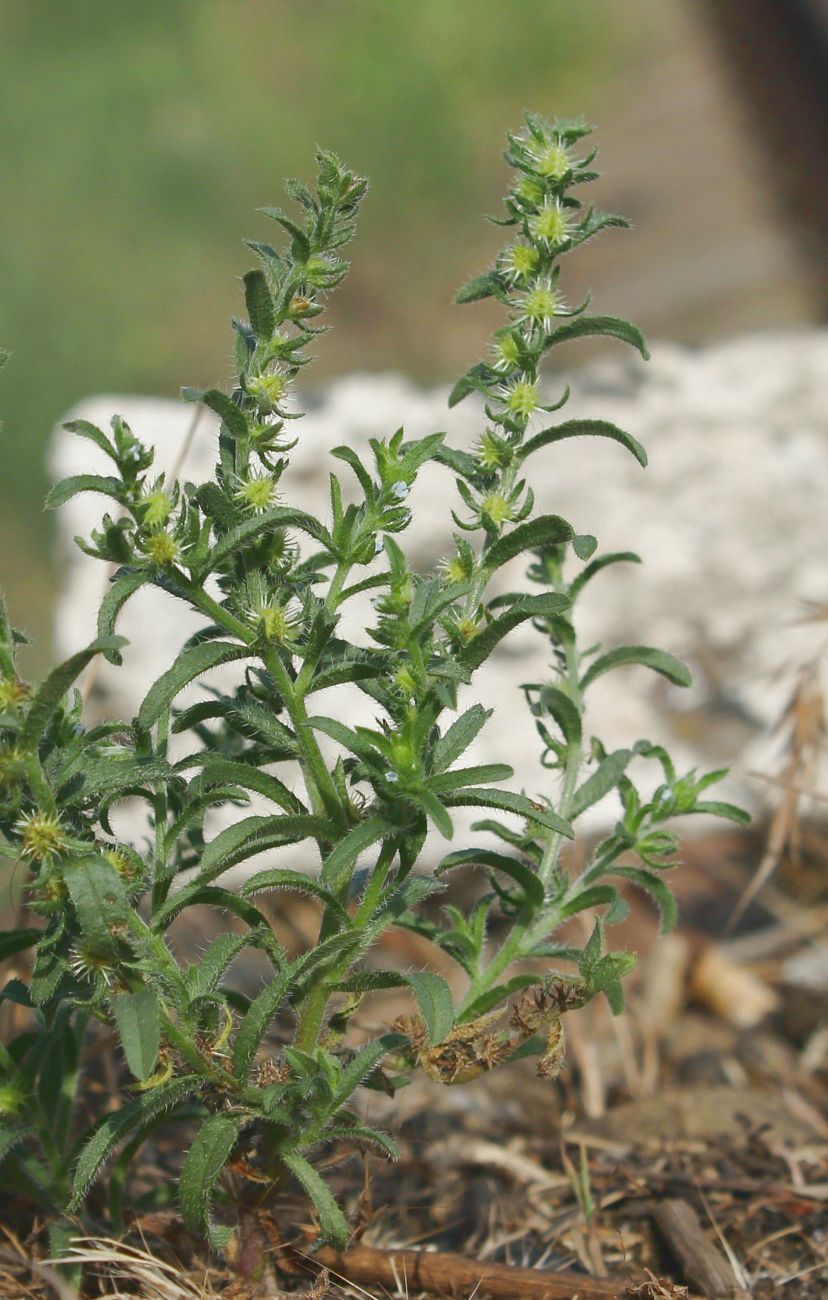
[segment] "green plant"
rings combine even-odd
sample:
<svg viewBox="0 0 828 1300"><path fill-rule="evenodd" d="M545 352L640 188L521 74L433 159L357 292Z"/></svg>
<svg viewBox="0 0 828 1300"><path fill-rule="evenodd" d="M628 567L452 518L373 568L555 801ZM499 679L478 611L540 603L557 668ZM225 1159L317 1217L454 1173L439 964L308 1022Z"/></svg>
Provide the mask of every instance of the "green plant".
<svg viewBox="0 0 828 1300"><path fill-rule="evenodd" d="M675 862L676 839L665 823L677 815L706 812L742 819L739 810L700 797L723 773L678 777L665 750L645 743L610 753L583 731L585 693L598 677L620 665L643 664L682 686L690 679L677 659L644 646L581 650L572 615L586 582L628 554L592 558L596 544L558 516L536 515L526 471L531 457L560 439L589 434L615 439L645 464L645 452L629 434L602 420L572 420L529 431L567 399L547 404L538 378L542 357L563 340L612 335L646 353L640 332L624 321L565 306L558 287L561 256L619 219L582 205L571 190L596 176L577 150L588 127L527 116L525 132L510 139L507 160L516 172L502 223L517 233L490 270L464 286L459 302L494 296L509 314L488 357L460 379L450 401L482 393L486 426L473 450L449 449L440 433L407 443L402 432L371 444L371 464L343 446L333 456L355 476L355 501L332 473L327 523L281 503L277 492L291 449L291 394L328 294L346 275L342 258L367 183L321 152L317 190L287 182L302 218L266 210L289 237L284 250L252 242L262 266L244 276L248 321L235 321L237 379L231 392L184 390L220 415L219 459L213 481L180 485L152 475L153 453L117 418L111 436L80 420L69 426L112 459L113 474L70 477L49 494L52 507L85 490L111 497L117 508L81 547L118 568L100 610L98 639L32 690L17 676L14 632L0 628L2 854L27 866L26 906L42 922L5 934L5 953L35 950L30 981L10 994L37 1009L31 1027L4 1052L7 1160L17 1181L39 1159L54 1209L75 1214L109 1157L122 1148L109 1188L116 1220L128 1161L160 1121L199 1117L180 1180L185 1225L221 1246L232 1229L213 1223L211 1205L228 1161L274 1183L292 1174L313 1199L324 1239L342 1243L347 1219L308 1157L320 1144L343 1140L394 1156L392 1139L363 1125L349 1107L359 1085L394 1089L417 1064L442 1083L462 1083L501 1063L535 1052L541 1073L554 1077L561 1063L563 1014L603 991L616 1011L633 955L606 948L606 928L626 910L613 880L629 881L652 894L668 928L676 911L662 872ZM523 687L543 748L543 789L535 798L499 787L512 773L504 764L459 766L490 712L460 703L464 687L502 638L527 621L548 639L556 669L553 679ZM147 694L134 720L85 728L73 681L96 654L119 663L118 612L142 584L153 583L201 614L205 622ZM74 1062L89 1018L115 1027L133 1080L131 1098L88 1130L70 1123L69 1091L62 1092L61 1135L49 1137L56 1057L48 1043L63 1035ZM458 482L456 553L435 573L415 573L397 539L409 525L408 492L425 462L438 461ZM413 928L454 959L467 984L458 1005L440 975L368 968L361 959L391 925ZM295 890L319 900L319 941L291 960L253 900L275 890ZM231 913L248 928L218 934L197 962L182 967L165 938L176 916L196 904ZM579 874L569 874L560 854L578 816L613 789L621 796L621 819ZM371 990L408 985L419 1009L357 1049L347 1024ZM497 847L465 847L448 854L433 873L418 871L428 828L450 840L453 808L470 806L513 817L513 825L488 817L476 825ZM277 846L311 845L317 869L259 868L235 892L220 883L228 869ZM353 728L314 707L320 689L357 684L378 724ZM447 872L462 866L484 871L489 887L468 912L432 904ZM127 796L146 801L152 832L149 848L118 841L109 810ZM226 985L227 968L247 945L260 949L272 974L251 1000ZM177 696L211 669L236 661L245 668L237 689L176 709ZM342 606L370 590L376 620L364 645L347 642L337 631ZM536 594L517 591L487 600L490 578L507 562L526 553ZM252 792L274 806L268 814L243 815L208 839L204 818L218 805L242 806ZM605 907L583 948L553 937L569 916ZM660 763L664 781L647 800L627 771L636 755ZM168 747L173 732L192 737L192 753L174 762ZM36 1082L43 1057L50 1058L49 1082ZM488 921L497 916L499 940L489 942Z"/></svg>

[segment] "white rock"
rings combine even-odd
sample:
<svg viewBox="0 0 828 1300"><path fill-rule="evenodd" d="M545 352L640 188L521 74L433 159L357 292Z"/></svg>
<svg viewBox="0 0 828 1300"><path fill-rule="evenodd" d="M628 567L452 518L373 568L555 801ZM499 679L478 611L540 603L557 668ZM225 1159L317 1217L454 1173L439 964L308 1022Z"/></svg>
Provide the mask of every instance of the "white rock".
<svg viewBox="0 0 828 1300"><path fill-rule="evenodd" d="M596 533L601 551L637 550L645 564L614 566L587 588L579 615L584 642L655 644L690 661L697 683L684 693L639 668L601 678L593 689L590 722L608 747L628 744L642 737L667 743L681 767L735 765L726 794L755 805L763 792L744 773L769 761L768 734L784 703L792 667L808 658L822 639L818 627L800 624L804 602L828 599L828 330L738 338L697 352L666 343L654 347L652 361L602 360L568 377L573 393L565 414L611 420L641 439L651 455L647 473L616 443L594 438L566 441L539 454L530 471L539 509L564 514L579 531ZM448 412L445 390L421 391L397 375L356 374L337 380L310 401L283 485L283 498L324 519L328 516L327 475L334 467L345 482L351 473L326 453L343 442L358 449L404 425L408 438L446 429L451 445L468 448L483 429L482 411L472 398ZM531 793L547 789L548 775L537 764L538 742L517 686L548 677L548 652L538 635L523 627L491 658L464 696L498 706L474 751L473 761L509 761L516 769L515 783ZM119 628L131 640L122 671L102 664L97 682L105 712L131 716L153 678L166 668L199 620L162 592L144 588L126 607ZM107 573L70 544L74 534L87 534L102 516L101 498L84 494L62 509L60 526L65 569L56 630L59 651L66 655L91 639ZM156 445L158 469L176 467L194 409L171 401L101 395L69 412L105 427L113 413L123 414L141 440ZM450 473L429 465L411 495L416 522L404 538L416 568L426 569L452 550L450 508L459 505ZM51 465L54 477L105 468L105 457L87 441L59 431L54 438ZM180 469L180 477L197 481L209 477L215 455L215 420L205 412ZM365 640L368 600L349 611L342 628L354 640ZM340 704L345 722L365 721L366 699L350 689ZM615 804L597 809L597 822L607 824L615 816ZM521 562L515 563L503 582L520 581Z"/></svg>

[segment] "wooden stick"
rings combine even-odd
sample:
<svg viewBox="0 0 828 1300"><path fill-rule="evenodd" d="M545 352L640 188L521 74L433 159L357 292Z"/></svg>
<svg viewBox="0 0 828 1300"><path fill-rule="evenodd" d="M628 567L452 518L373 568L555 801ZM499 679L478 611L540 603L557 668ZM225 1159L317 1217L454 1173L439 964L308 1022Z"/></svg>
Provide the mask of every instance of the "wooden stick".
<svg viewBox="0 0 828 1300"><path fill-rule="evenodd" d="M442 1297L487 1297L491 1300L623 1300L627 1284L570 1273L548 1273L533 1269L472 1260L457 1254L404 1249L389 1251L358 1245L342 1253L325 1247L312 1257L338 1280L346 1280L367 1286L386 1287L396 1293L398 1286L407 1287L407 1293L425 1292Z"/></svg>
<svg viewBox="0 0 828 1300"><path fill-rule="evenodd" d="M729 1300L746 1295L738 1283L731 1268L707 1236L695 1211L685 1200L666 1198L653 1205L652 1216L662 1234L681 1264L687 1281L711 1300Z"/></svg>

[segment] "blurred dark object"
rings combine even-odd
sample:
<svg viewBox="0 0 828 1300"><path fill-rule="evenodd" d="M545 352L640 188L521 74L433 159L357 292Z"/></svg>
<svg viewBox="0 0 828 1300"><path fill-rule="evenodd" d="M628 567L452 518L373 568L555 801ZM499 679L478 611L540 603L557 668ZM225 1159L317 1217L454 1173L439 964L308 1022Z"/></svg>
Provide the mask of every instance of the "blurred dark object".
<svg viewBox="0 0 828 1300"><path fill-rule="evenodd" d="M755 117L751 128L761 143L764 163L768 169L771 193L796 241L798 252L812 278L815 302L823 319L828 318L828 168L824 165L828 150L828 0L709 0L706 5L712 28L723 49L728 66Z"/></svg>

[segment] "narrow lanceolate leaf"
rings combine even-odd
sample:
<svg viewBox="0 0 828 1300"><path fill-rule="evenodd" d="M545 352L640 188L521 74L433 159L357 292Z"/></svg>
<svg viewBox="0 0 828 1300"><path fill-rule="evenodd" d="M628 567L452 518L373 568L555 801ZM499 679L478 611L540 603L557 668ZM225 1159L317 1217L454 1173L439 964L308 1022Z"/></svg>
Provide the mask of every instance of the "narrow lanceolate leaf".
<svg viewBox="0 0 828 1300"><path fill-rule="evenodd" d="M217 389L204 390L184 388L181 395L185 401L201 401L219 416L227 430L233 437L242 438L247 434L247 420L242 410L228 395Z"/></svg>
<svg viewBox="0 0 828 1300"><path fill-rule="evenodd" d="M187 988L192 1001L208 996L214 992L232 962L242 949L251 943L255 931L241 934L224 933L218 936L199 957L183 971Z"/></svg>
<svg viewBox="0 0 828 1300"><path fill-rule="evenodd" d="M445 734L435 743L432 753L432 769L436 774L445 771L461 756L472 743L492 714L492 710L485 709L479 704L475 704L451 724Z"/></svg>
<svg viewBox="0 0 828 1300"><path fill-rule="evenodd" d="M228 759L216 754L208 754L202 763L202 781L235 784L254 791L269 799L290 813L305 814L307 811L301 801L283 782L273 775L263 771L249 763Z"/></svg>
<svg viewBox="0 0 828 1300"><path fill-rule="evenodd" d="M176 1105L198 1092L203 1086L203 1081L199 1076L191 1075L177 1078L146 1092L117 1111L106 1116L97 1126L92 1135L82 1146L73 1177L71 1197L67 1208L69 1213L74 1213L83 1201L90 1186L113 1151L131 1133L150 1124Z"/></svg>
<svg viewBox="0 0 828 1300"><path fill-rule="evenodd" d="M497 278L490 271L474 277L465 283L455 295L455 303L460 304L465 304L477 301L490 296L500 287Z"/></svg>
<svg viewBox="0 0 828 1300"><path fill-rule="evenodd" d="M544 901L544 888L540 879L528 864L492 850L480 849L459 850L445 857L437 868L437 874L462 867L480 866L503 873L516 882L523 891L529 901L536 906L541 906Z"/></svg>
<svg viewBox="0 0 828 1300"><path fill-rule="evenodd" d="M110 497L120 503L124 496L124 485L119 478L90 474L82 474L67 478L56 484L47 495L45 504L47 508L56 508L64 504L76 495L86 492L99 493Z"/></svg>
<svg viewBox="0 0 828 1300"><path fill-rule="evenodd" d="M234 1043L232 1060L234 1074L241 1078L246 1076L253 1062L260 1043L271 1021L278 1011L285 997L293 975L293 970L286 970L274 978L254 999L240 1024Z"/></svg>
<svg viewBox="0 0 828 1300"><path fill-rule="evenodd" d="M749 825L752 819L751 814L742 808L727 802L715 801L697 801L693 807L686 811L690 814L706 814L721 817L743 826Z"/></svg>
<svg viewBox="0 0 828 1300"><path fill-rule="evenodd" d="M322 1240L338 1249L342 1249L348 1242L348 1224L342 1211L329 1189L320 1176L305 1158L296 1151L281 1151L279 1157L303 1187L311 1200L319 1218Z"/></svg>
<svg viewBox="0 0 828 1300"><path fill-rule="evenodd" d="M675 685L686 687L691 685L692 678L686 666L671 654L651 647L641 646L620 646L594 660L582 679L581 686L583 690L603 674L617 667L628 665L640 665L648 667L662 675Z"/></svg>
<svg viewBox="0 0 828 1300"><path fill-rule="evenodd" d="M661 932L666 933L674 929L678 920L678 905L672 892L664 880L654 873L641 868L629 867L613 867L613 874L629 880L651 896L659 909L661 921Z"/></svg>
<svg viewBox="0 0 828 1300"><path fill-rule="evenodd" d="M2 1124L0 1128L0 1164L7 1155L24 1139L33 1131L25 1126Z"/></svg>
<svg viewBox="0 0 828 1300"><path fill-rule="evenodd" d="M506 764L497 763L454 769L428 777L427 785L430 791L441 794L482 782L493 782L507 780L515 774L513 768Z"/></svg>
<svg viewBox="0 0 828 1300"><path fill-rule="evenodd" d="M52 717L69 689L78 676L97 654L109 651L116 651L126 643L123 637L109 636L97 639L83 650L72 656L49 674L37 691L30 705L21 735L22 744L27 748L35 746L44 734Z"/></svg>
<svg viewBox="0 0 828 1300"><path fill-rule="evenodd" d="M577 790L574 796L570 814L572 820L617 787L618 782L633 756L633 751L628 749L620 749L610 754L600 763L598 767Z"/></svg>
<svg viewBox="0 0 828 1300"><path fill-rule="evenodd" d="M333 1116L345 1105L353 1093L372 1073L383 1058L391 1052L406 1045L408 1039L402 1034L391 1033L384 1035L360 1049L342 1071L336 1086L334 1095L327 1109L329 1114Z"/></svg>
<svg viewBox="0 0 828 1300"><path fill-rule="evenodd" d="M473 670L479 667L489 656L495 647L513 628L530 619L553 617L566 611L570 605L569 597L555 593L545 593L539 596L523 597L513 603L506 613L492 620L484 630L473 637L459 653L458 658L464 667Z"/></svg>
<svg viewBox="0 0 828 1300"><path fill-rule="evenodd" d="M148 731L176 696L192 681L214 668L239 659L251 657L255 652L249 647L222 641L209 641L186 647L179 655L172 667L153 684L140 706L137 720L140 727Z"/></svg>
<svg viewBox="0 0 828 1300"><path fill-rule="evenodd" d="M262 892L273 890L289 890L318 898L338 915L340 923L347 927L351 922L344 908L340 905L332 893L323 886L318 879L305 872L278 868L257 872L242 884L240 891L241 897L249 897Z"/></svg>
<svg viewBox="0 0 828 1300"><path fill-rule="evenodd" d="M394 1163L400 1158L400 1152L397 1145L390 1136L377 1129L362 1125L338 1125L326 1130L323 1136L328 1141L344 1141L359 1146L367 1146Z"/></svg>
<svg viewBox="0 0 828 1300"><path fill-rule="evenodd" d="M347 833L339 842L325 860L322 867L322 880L330 886L335 886L355 863L360 853L393 832L393 828L380 817L370 817Z"/></svg>
<svg viewBox="0 0 828 1300"><path fill-rule="evenodd" d="M645 360L650 359L644 338L640 330L629 322L619 318L608 316L580 316L557 328L546 336L546 345L550 346L577 338L591 336L614 337L633 346Z"/></svg>
<svg viewBox="0 0 828 1300"><path fill-rule="evenodd" d="M590 563L578 574L570 585L569 592L570 596L573 601L587 583L595 576L605 568L613 564L626 562L640 564L641 560L639 556L632 552L615 552L603 555L597 558Z"/></svg>
<svg viewBox="0 0 828 1300"><path fill-rule="evenodd" d="M598 419L573 419L543 430L526 441L518 451L517 458L522 461L538 450L551 444L571 438L585 436L602 437L616 441L630 451L642 467L646 467L648 459L645 449L633 436L611 422Z"/></svg>
<svg viewBox="0 0 828 1300"><path fill-rule="evenodd" d="M286 507L275 506L268 510L250 517L223 534L210 553L205 564L213 571L239 550L278 528L293 527L305 532L326 547L330 544L330 537L324 526L312 516L303 511Z"/></svg>
<svg viewBox="0 0 828 1300"><path fill-rule="evenodd" d="M250 322L259 340L268 341L272 338L276 325L273 302L267 280L262 270L250 270L244 275L245 299Z"/></svg>
<svg viewBox="0 0 828 1300"><path fill-rule="evenodd" d="M128 600L138 589L149 581L148 571L141 569L122 569L116 575L103 598L98 612L98 634L100 638L111 638L114 634L118 616ZM121 665L122 657L117 649L102 651L104 657L111 663Z"/></svg>
<svg viewBox="0 0 828 1300"><path fill-rule="evenodd" d="M445 1039L453 1027L455 1014L451 991L446 981L439 975L429 972L421 972L412 974L405 974L404 979L414 993L431 1045L437 1045Z"/></svg>
<svg viewBox="0 0 828 1300"><path fill-rule="evenodd" d="M214 1114L203 1123L189 1149L181 1173L179 1188L179 1199L184 1226L192 1233L207 1237L216 1248L226 1241L228 1235L212 1228L210 1221L210 1208L216 1185L244 1125L249 1121L248 1117L240 1115Z"/></svg>
<svg viewBox="0 0 828 1300"><path fill-rule="evenodd" d="M519 525L500 538L486 550L483 561L487 570L493 571L515 557L537 547L570 541L573 536L572 525L558 515L543 515Z"/></svg>
<svg viewBox="0 0 828 1300"><path fill-rule="evenodd" d="M445 798L444 802L450 807L465 806L487 807L513 813L536 822L569 838L573 838L573 831L569 822L523 795L495 789L480 788L465 790Z"/></svg>
<svg viewBox="0 0 828 1300"><path fill-rule="evenodd" d="M148 1079L155 1068L160 1040L160 1014L157 996L151 988L147 987L134 993L118 994L111 999L111 1006L129 1069L137 1080Z"/></svg>
<svg viewBox="0 0 828 1300"><path fill-rule="evenodd" d="M284 844L294 843L307 838L330 841L336 838L336 829L333 824L322 818L309 815L288 815L282 816L254 816L245 818L222 831L208 844L203 853L197 883L201 885L208 883L231 867L261 851Z"/></svg>

